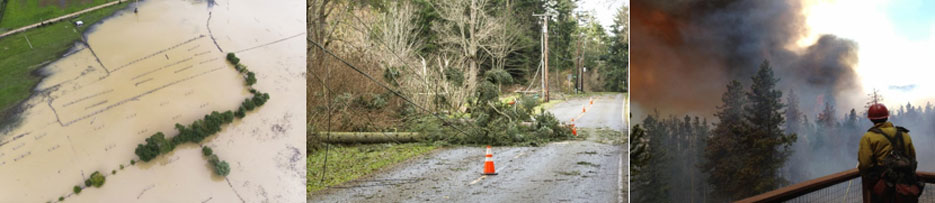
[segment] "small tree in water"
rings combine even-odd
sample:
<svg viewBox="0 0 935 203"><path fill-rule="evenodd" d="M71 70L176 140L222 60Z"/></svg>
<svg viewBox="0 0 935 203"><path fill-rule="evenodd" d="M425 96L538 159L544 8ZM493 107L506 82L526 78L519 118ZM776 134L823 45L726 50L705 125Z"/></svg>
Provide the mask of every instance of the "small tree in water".
<svg viewBox="0 0 935 203"><path fill-rule="evenodd" d="M105 181L105 177L98 171L95 171L95 172L91 174L90 181L93 186L98 188L102 186L103 185Z"/></svg>
<svg viewBox="0 0 935 203"><path fill-rule="evenodd" d="M226 57L229 62L235 65L239 64L240 59L233 54L235 53L228 53Z"/></svg>
<svg viewBox="0 0 935 203"><path fill-rule="evenodd" d="M221 176L226 176L230 173L230 169L229 164L225 161L219 161L215 166L215 173Z"/></svg>
<svg viewBox="0 0 935 203"><path fill-rule="evenodd" d="M213 150L209 147L205 146L202 151L204 156L209 156L213 154Z"/></svg>

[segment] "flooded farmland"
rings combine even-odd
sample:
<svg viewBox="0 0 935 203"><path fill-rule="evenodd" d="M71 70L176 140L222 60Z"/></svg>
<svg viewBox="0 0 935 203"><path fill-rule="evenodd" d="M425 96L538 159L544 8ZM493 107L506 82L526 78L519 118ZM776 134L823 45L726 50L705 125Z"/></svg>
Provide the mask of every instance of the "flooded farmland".
<svg viewBox="0 0 935 203"><path fill-rule="evenodd" d="M129 8L98 24L65 56L41 69L44 78L36 88L37 93L25 102L21 121L10 131L0 136L0 192L0 202L41 202L57 200L61 196L68 202L304 202L305 167L304 132L305 111L293 108L304 106L305 44L305 2L295 0L257 1L240 0L219 1L164 0L133 3ZM235 110L250 95L241 76L224 58L227 52L234 52L257 76L256 89L269 93L271 98L266 105L248 113L244 118L224 127L221 132L202 141L200 145L212 147L217 155L231 164L231 173L226 178L214 175L198 144L182 144L172 152L145 163L129 164L136 156L133 149L156 131L175 136L175 123L188 124L213 111ZM95 170L108 174L104 187L86 189L76 196L71 188L80 184Z"/></svg>

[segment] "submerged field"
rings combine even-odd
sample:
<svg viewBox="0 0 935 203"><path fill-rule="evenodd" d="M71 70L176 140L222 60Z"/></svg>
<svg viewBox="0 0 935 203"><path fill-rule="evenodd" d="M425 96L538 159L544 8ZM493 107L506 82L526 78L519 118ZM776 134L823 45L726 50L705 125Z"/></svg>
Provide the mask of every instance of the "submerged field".
<svg viewBox="0 0 935 203"><path fill-rule="evenodd" d="M30 85L24 85L22 103L16 101L17 124L0 133L0 181L0 190L9 195L0 195L0 202L43 202L63 199L67 202L294 202L301 201L305 182L305 153L303 149L304 113L292 109L303 104L304 98L304 14L302 1L284 0L273 3L239 0L213 5L205 1L165 0L161 1L133 1L119 7L132 6L90 28L72 28L69 21L36 29L55 29L58 35L43 33L51 37L71 37L49 56L25 66L3 67L5 80L30 78ZM199 144L184 144L147 162L138 161L135 149L159 131L171 136L179 134L176 123L190 124L213 112L237 109L251 93L244 88L245 79L225 58L226 53L235 53L256 77L255 88L271 95L268 103L251 111L243 118L221 127L216 135L206 137ZM21 63L33 56L22 52L37 47L36 38L31 31L0 40L12 40L6 48L20 51L0 51L6 63ZM213 153L229 164L228 176L217 176L202 153L202 146L213 148ZM104 172L107 184L78 192L74 188L96 171ZM85 36L86 43L71 43ZM14 71L22 76L9 76Z"/></svg>
<svg viewBox="0 0 935 203"><path fill-rule="evenodd" d="M32 73L45 64L59 58L68 50L73 47L75 42L80 40L83 32L90 28L92 24L96 23L126 7L128 3L124 3L83 14L72 20L63 21L12 35L0 38L0 115L7 116L13 107L33 94L33 89L42 77ZM7 6L4 16L13 15L10 14L15 6L14 2L21 2L18 0L11 0ZM85 22L85 26L75 27L73 21L81 20ZM0 23L16 20L4 17Z"/></svg>

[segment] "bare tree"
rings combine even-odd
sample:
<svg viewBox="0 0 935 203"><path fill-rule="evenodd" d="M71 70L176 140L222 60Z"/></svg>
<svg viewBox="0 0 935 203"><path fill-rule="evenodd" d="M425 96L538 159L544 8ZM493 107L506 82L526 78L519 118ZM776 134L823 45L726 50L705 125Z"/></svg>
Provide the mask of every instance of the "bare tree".
<svg viewBox="0 0 935 203"><path fill-rule="evenodd" d="M496 18L488 14L485 10L489 4L489 0L452 0L450 1L437 1L433 5L443 20L433 25L432 29L439 34L439 42L443 49L457 57L466 67L456 65L462 63L452 63L453 67L459 67L465 75L464 87L467 92L473 92L477 85L477 78L479 71L478 67L486 55L481 54L481 51L489 48L491 40L496 36L498 30L498 26Z"/></svg>
<svg viewBox="0 0 935 203"><path fill-rule="evenodd" d="M324 75L327 75L324 65L325 52L313 44L314 43L327 47L332 41L333 30L329 24L329 18L336 8L331 0L309 0L307 3L307 22L308 26L307 45L307 62L306 79L307 89L306 87L307 100L306 109L313 109L316 104L321 97L314 96L316 92L320 92L325 99L330 96L325 83L325 79ZM309 113L307 119L308 125L311 125L312 117L317 116ZM327 104L329 111L331 106Z"/></svg>
<svg viewBox="0 0 935 203"><path fill-rule="evenodd" d="M400 73L398 78L390 78L400 85L402 93L413 97L416 102L423 106L431 105L434 93L430 93L426 90L437 90L437 79L441 73L429 72L423 57L418 54L418 50L425 44L419 39L418 33L422 28L415 24L417 9L407 1L402 2L394 2L386 4L386 12L377 18L375 23L378 27L369 44L374 46L375 60L380 61L383 71L391 71Z"/></svg>
<svg viewBox="0 0 935 203"><path fill-rule="evenodd" d="M879 93L879 90L875 89L873 89L871 93L868 94L869 99L870 100L866 103L865 108L869 108L870 106L874 104L881 103L883 100L882 94Z"/></svg>
<svg viewBox="0 0 935 203"><path fill-rule="evenodd" d="M502 10L501 14L491 19L488 29L493 30L492 35L490 38L489 45L481 47L492 57L492 68L497 69L504 69L506 61L508 55L522 48L519 44L519 40L521 32L513 32L506 29L520 27L514 19L508 4L508 7Z"/></svg>
<svg viewBox="0 0 935 203"><path fill-rule="evenodd" d="M315 73L312 67L322 67L324 63L324 52L316 46L312 45L312 41L327 48L333 41L333 36L335 32L334 25L334 19L330 18L334 12L338 7L332 0L308 0L307 9L308 34L307 39L309 42L307 48L308 63L307 64L307 73L310 76ZM312 77L307 77L308 83L312 84Z"/></svg>
<svg viewBox="0 0 935 203"><path fill-rule="evenodd" d="M417 51L424 43L418 38L418 32L421 28L413 22L416 18L415 14L417 10L409 2L404 1L402 2L394 2L386 4L386 11L383 15L379 17L379 32L376 36L380 42L372 43L376 45L385 45L385 49L378 49L380 53L378 57L384 62L384 66L403 66L410 65L412 61L407 61L416 59Z"/></svg>
<svg viewBox="0 0 935 203"><path fill-rule="evenodd" d="M464 111L464 104L467 99L473 95L473 90L462 84L458 84L453 81L459 81L456 79L448 77L451 76L460 77L463 83L468 81L463 81L466 75L463 71L461 75L454 75L444 74L451 69L459 69L455 67L463 67L463 65L446 54L441 54L433 57L437 73L439 73L442 82L438 82L441 91L437 92L447 98L447 105L453 108L457 111Z"/></svg>

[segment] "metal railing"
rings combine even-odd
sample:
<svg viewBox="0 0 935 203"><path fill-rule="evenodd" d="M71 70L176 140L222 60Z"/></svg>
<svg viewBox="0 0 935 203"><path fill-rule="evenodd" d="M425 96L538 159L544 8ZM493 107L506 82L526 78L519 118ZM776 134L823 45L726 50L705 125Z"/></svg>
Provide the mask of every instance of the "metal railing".
<svg viewBox="0 0 935 203"><path fill-rule="evenodd" d="M857 168L803 182L751 197L736 202L739 203L780 202L829 202L852 203L859 203L863 202L862 193L862 182ZM920 198L920 202L931 202L935 203L935 173L929 172L917 172L919 179L926 183L925 190Z"/></svg>

